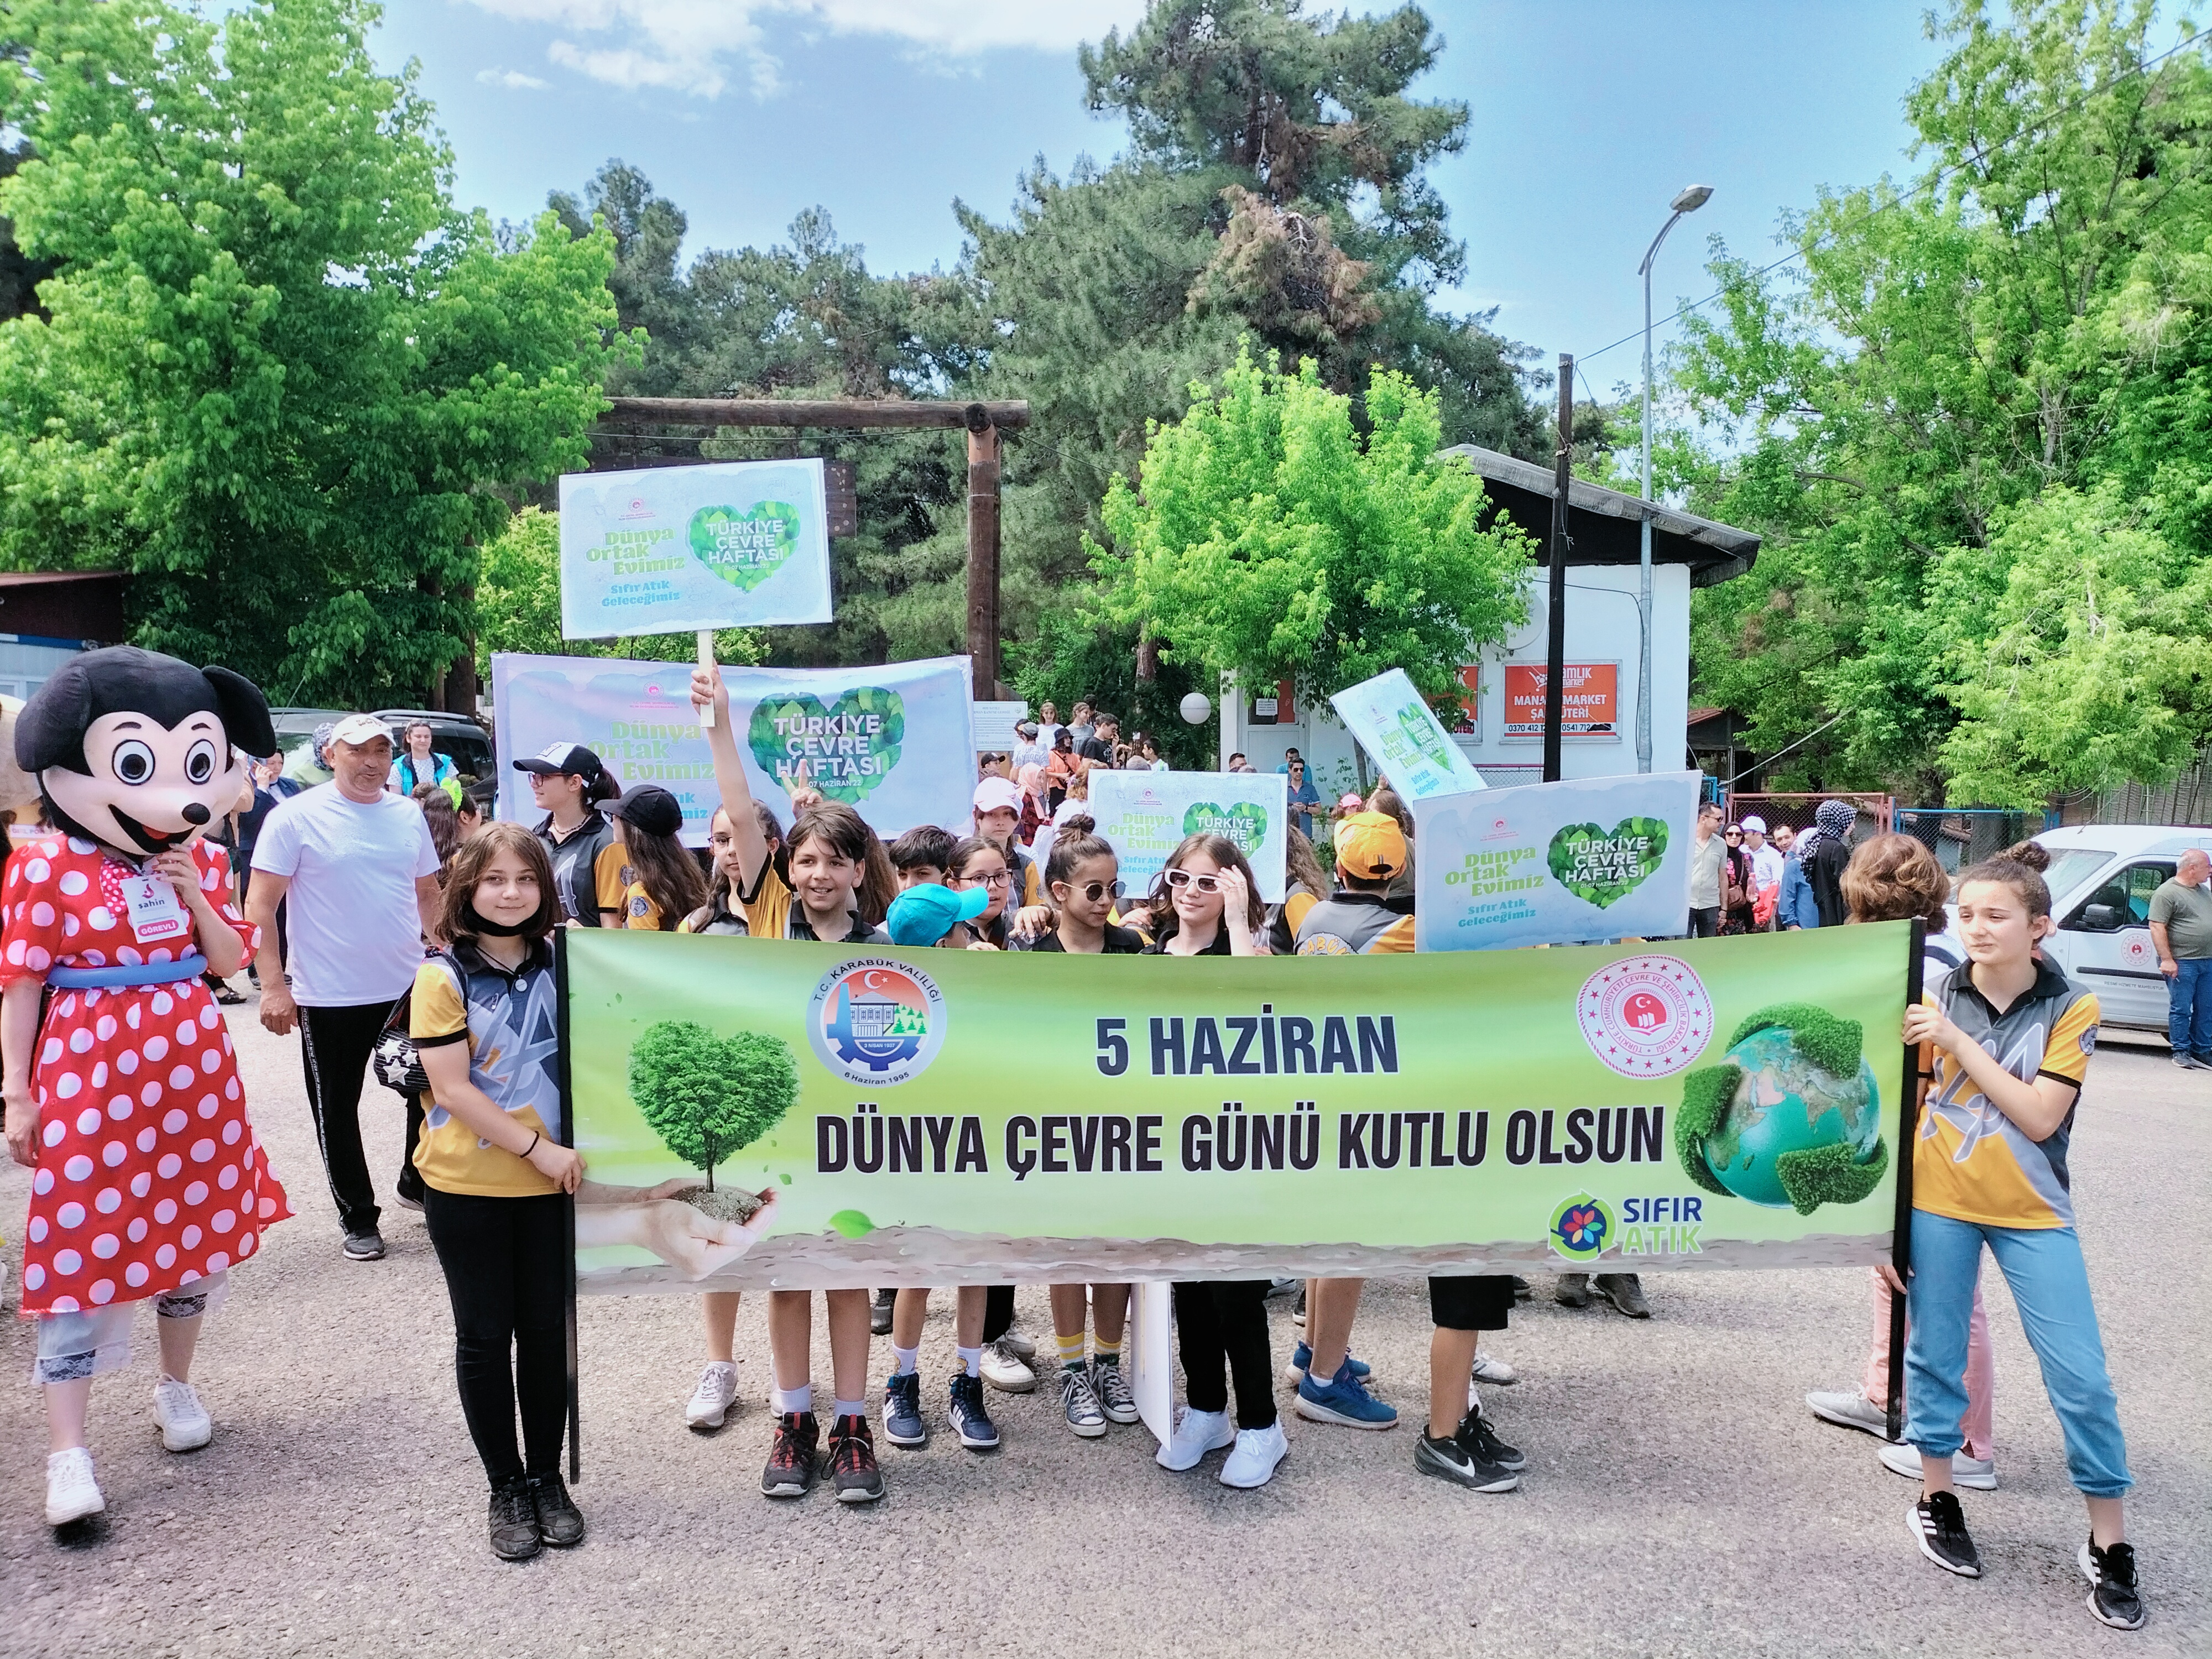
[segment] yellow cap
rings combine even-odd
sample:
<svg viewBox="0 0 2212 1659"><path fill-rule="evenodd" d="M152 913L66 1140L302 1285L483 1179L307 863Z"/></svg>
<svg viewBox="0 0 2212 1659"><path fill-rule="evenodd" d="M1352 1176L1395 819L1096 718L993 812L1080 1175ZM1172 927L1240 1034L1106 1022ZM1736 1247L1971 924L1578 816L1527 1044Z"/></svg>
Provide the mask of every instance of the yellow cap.
<svg viewBox="0 0 2212 1659"><path fill-rule="evenodd" d="M1334 844L1338 868L1344 875L1362 879L1384 879L1401 872L1407 866L1407 852L1404 834L1397 820L1388 814L1363 811L1343 818L1337 828Z"/></svg>

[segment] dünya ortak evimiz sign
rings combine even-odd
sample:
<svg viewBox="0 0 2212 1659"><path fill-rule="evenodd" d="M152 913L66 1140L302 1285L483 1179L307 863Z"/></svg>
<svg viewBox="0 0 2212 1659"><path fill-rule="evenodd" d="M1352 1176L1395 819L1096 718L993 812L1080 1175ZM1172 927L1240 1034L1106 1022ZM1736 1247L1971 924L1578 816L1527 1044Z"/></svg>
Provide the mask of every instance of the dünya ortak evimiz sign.
<svg viewBox="0 0 2212 1659"><path fill-rule="evenodd" d="M1416 1273L1557 1267L1871 1264L1890 1249L1911 927L1899 924L1695 942L1333 959L1030 956L574 930L562 933L573 1135L595 1182L641 1188L683 1174L776 1200L761 1240L653 1251L690 1212L657 1212L650 1227L586 1228L577 1265L586 1290L963 1283L993 1278L1252 1277L1265 1272ZM1022 1057L1023 1087L1006 1087L1010 1052Z"/></svg>

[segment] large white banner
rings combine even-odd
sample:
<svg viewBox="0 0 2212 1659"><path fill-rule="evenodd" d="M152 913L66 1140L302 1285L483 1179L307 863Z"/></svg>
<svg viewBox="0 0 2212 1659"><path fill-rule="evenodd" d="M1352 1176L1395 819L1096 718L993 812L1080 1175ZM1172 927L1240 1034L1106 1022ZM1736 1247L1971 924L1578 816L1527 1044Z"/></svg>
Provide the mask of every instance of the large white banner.
<svg viewBox="0 0 2212 1659"><path fill-rule="evenodd" d="M1331 701L1340 717L1385 775L1400 798L1413 802L1483 790L1486 784L1402 670L1393 670L1335 693Z"/></svg>
<svg viewBox="0 0 2212 1659"><path fill-rule="evenodd" d="M562 632L565 638L602 638L755 625L823 623L833 619L823 462L811 459L714 464L562 476L559 483Z"/></svg>
<svg viewBox="0 0 2212 1659"><path fill-rule="evenodd" d="M964 834L970 817L975 768L969 701L970 658L957 656L880 665L818 670L725 667L733 725L751 791L788 825L793 817L789 790L802 781L830 799L851 804L886 842L909 828L928 823ZM492 658L501 817L533 823L537 817L526 779L513 772L513 763L557 744L581 744L598 753L624 787L649 782L668 788L684 806L686 842L703 845L718 799L708 746L689 698L691 665L501 653Z"/></svg>
<svg viewBox="0 0 2212 1659"><path fill-rule="evenodd" d="M1146 894L1167 859L1188 835L1203 832L1220 833L1236 843L1251 863L1262 900L1280 903L1285 891L1288 780L1284 775L1101 770L1091 773L1089 802L1100 834L1115 848L1120 877L1132 896Z"/></svg>
<svg viewBox="0 0 2212 1659"><path fill-rule="evenodd" d="M1416 932L1418 951L1452 951L1680 935L1687 929L1689 859L1698 795L1698 775L1687 771L1529 785L1417 804Z"/></svg>

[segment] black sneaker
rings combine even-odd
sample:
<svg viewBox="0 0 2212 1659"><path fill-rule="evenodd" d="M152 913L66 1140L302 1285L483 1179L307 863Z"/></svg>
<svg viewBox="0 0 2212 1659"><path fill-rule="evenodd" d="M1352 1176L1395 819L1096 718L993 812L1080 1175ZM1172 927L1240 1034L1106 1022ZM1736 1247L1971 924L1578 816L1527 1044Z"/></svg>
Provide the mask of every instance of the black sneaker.
<svg viewBox="0 0 2212 1659"><path fill-rule="evenodd" d="M1481 1424L1478 1415L1471 1412L1452 1436L1438 1438L1424 1432L1416 1446L1413 1462L1418 1472L1449 1480L1480 1492L1501 1492L1514 1490L1519 1483L1519 1474L1485 1455L1482 1438L1470 1431Z"/></svg>
<svg viewBox="0 0 2212 1659"><path fill-rule="evenodd" d="M1305 1282L1301 1279L1291 1312L1292 1323L1302 1328L1305 1326L1307 1319L1307 1291Z"/></svg>
<svg viewBox="0 0 2212 1659"><path fill-rule="evenodd" d="M543 1544L559 1549L581 1543L585 1531L584 1519L566 1490L564 1481L557 1472L528 1478L527 1485L535 1507L538 1535Z"/></svg>
<svg viewBox="0 0 2212 1659"><path fill-rule="evenodd" d="M1637 1274L1600 1274L1593 1280L1592 1290L1609 1300L1619 1312L1632 1318L1644 1319L1651 1316L1651 1311Z"/></svg>
<svg viewBox="0 0 2212 1659"><path fill-rule="evenodd" d="M981 1376L969 1376L963 1369L955 1372L949 1382L949 1417L963 1446L974 1450L996 1449L1000 1443L999 1432L988 1413Z"/></svg>
<svg viewBox="0 0 2212 1659"><path fill-rule="evenodd" d="M366 1262L382 1259L386 1253L386 1245L379 1232L373 1227L363 1231L349 1231L344 1235L343 1253L349 1260Z"/></svg>
<svg viewBox="0 0 2212 1659"><path fill-rule="evenodd" d="M816 1417L811 1413L787 1413L778 1418L770 1455L760 1484L763 1495L775 1498L796 1498L810 1492L817 1474L819 1431Z"/></svg>
<svg viewBox="0 0 2212 1659"><path fill-rule="evenodd" d="M1527 1461L1524 1452L1504 1443L1499 1438L1487 1417L1478 1407L1470 1410L1458 1431L1460 1435L1470 1437L1470 1442L1482 1460L1516 1473L1525 1470Z"/></svg>
<svg viewBox="0 0 2212 1659"><path fill-rule="evenodd" d="M489 1498L489 1543L494 1553L505 1561L523 1561L539 1554L541 1545L538 1511L527 1484L517 1479L494 1489Z"/></svg>
<svg viewBox="0 0 2212 1659"><path fill-rule="evenodd" d="M2077 1562L2092 1588L2086 1605L2098 1621L2115 1629L2135 1630L2145 1624L2147 1613L2137 1589L2133 1547L2123 1541L2100 1550L2091 1541L2083 1542Z"/></svg>
<svg viewBox="0 0 2212 1659"><path fill-rule="evenodd" d="M1946 1571L1965 1577L1978 1578L1983 1574L1978 1553L1966 1529L1962 1510L1954 1492L1944 1492L1923 1496L1908 1512L1908 1523L1924 1556Z"/></svg>
<svg viewBox="0 0 2212 1659"><path fill-rule="evenodd" d="M852 1504L868 1503L880 1499L884 1494L884 1483L875 1456L870 1429L865 1417L848 1415L836 1418L829 1442L828 1460L837 1502Z"/></svg>
<svg viewBox="0 0 2212 1659"><path fill-rule="evenodd" d="M879 1336L890 1334L892 1325L896 1291L878 1289L873 1291L871 1304L871 1329L873 1335Z"/></svg>
<svg viewBox="0 0 2212 1659"><path fill-rule="evenodd" d="M1516 1301L1528 1301L1533 1299L1533 1290L1528 1279L1514 1274L1510 1279L1513 1294Z"/></svg>
<svg viewBox="0 0 2212 1659"><path fill-rule="evenodd" d="M1589 1307L1591 1300L1588 1274L1571 1273L1559 1275L1555 1289L1555 1299L1560 1305L1577 1309Z"/></svg>

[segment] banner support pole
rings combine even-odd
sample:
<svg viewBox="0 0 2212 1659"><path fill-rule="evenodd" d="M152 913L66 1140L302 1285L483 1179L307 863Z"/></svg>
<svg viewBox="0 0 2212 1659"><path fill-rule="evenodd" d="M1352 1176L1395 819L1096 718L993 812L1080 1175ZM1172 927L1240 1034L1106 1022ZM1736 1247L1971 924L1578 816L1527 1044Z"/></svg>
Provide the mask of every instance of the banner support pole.
<svg viewBox="0 0 2212 1659"><path fill-rule="evenodd" d="M580 1347L574 1200L571 1195L563 1206L566 1260L565 1321L565 1357L569 1483L580 1484ZM571 1077L567 928L556 927L553 938L560 1111L559 1143L573 1148L575 1138L574 1100Z"/></svg>
<svg viewBox="0 0 2212 1659"><path fill-rule="evenodd" d="M1900 1280L1910 1273L1913 1158L1917 1142L1921 1078L1918 1045L1905 1045L1899 1119L1900 1128L1891 1262ZM1906 1296L1893 1290L1890 1301L1885 1438L1897 1443L1901 1433L1906 1332ZM1925 921L1917 918L1912 921L1907 978L1906 1008L1918 1006L1923 994Z"/></svg>
<svg viewBox="0 0 2212 1659"><path fill-rule="evenodd" d="M714 629L699 629L696 635L696 662L700 668L712 672L716 666ZM702 730L710 730L716 725L714 707L711 702L698 709L699 725Z"/></svg>

